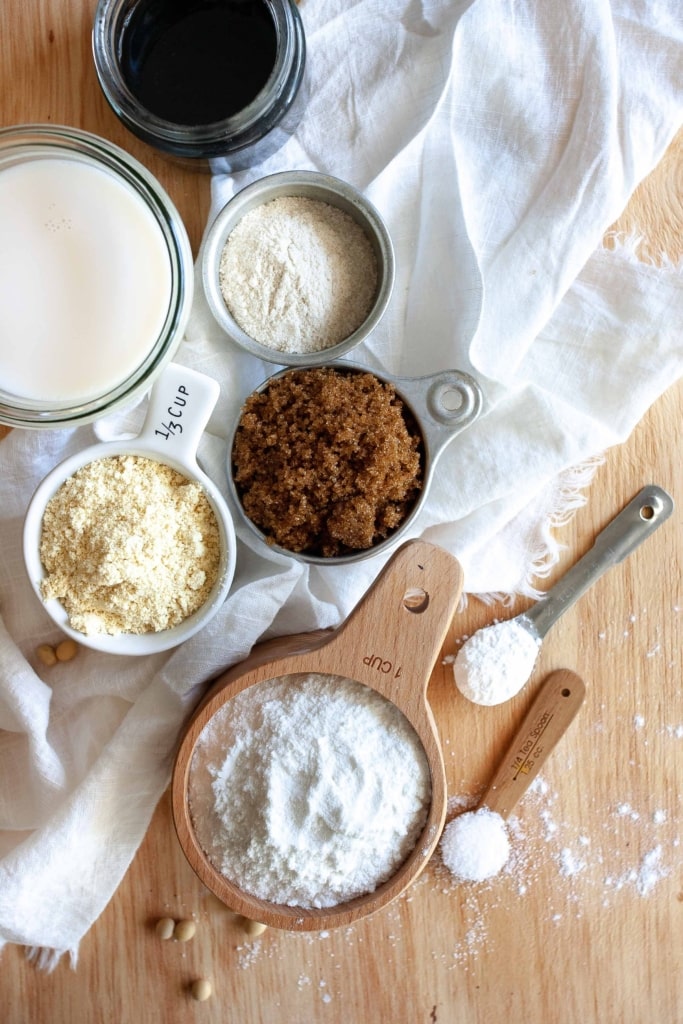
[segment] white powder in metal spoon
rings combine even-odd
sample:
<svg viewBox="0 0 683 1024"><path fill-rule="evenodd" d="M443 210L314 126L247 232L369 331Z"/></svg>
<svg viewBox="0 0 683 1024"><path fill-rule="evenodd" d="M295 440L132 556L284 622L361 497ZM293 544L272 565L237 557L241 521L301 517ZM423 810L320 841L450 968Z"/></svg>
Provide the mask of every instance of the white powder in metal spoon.
<svg viewBox="0 0 683 1024"><path fill-rule="evenodd" d="M394 874L419 840L431 802L431 779L428 761L416 732L399 709L372 689L342 677L299 673L252 686L225 703L202 732L190 766L190 811L198 841L216 868L246 892L271 902L304 907L330 907L370 892Z"/></svg>
<svg viewBox="0 0 683 1024"><path fill-rule="evenodd" d="M480 629L465 641L454 660L453 669L456 685L465 697L475 703L488 706L500 704L518 693L530 677L540 649L540 643L514 618Z"/></svg>
<svg viewBox="0 0 683 1024"><path fill-rule="evenodd" d="M443 863L459 881L482 881L493 877L501 871L509 858L510 846L506 824L501 815L484 806L475 811L466 812L453 819L445 828L439 845Z"/></svg>

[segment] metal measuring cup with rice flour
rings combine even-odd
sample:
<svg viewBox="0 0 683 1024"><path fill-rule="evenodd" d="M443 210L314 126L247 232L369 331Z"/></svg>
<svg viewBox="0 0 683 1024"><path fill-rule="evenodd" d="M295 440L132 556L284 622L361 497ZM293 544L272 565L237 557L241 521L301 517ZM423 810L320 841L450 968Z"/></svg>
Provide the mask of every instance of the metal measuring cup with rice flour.
<svg viewBox="0 0 683 1024"><path fill-rule="evenodd" d="M483 406L483 392L475 377L463 371L447 370L420 377L402 377L369 369L354 362L340 360L323 364L326 369L348 373L371 374L381 382L390 384L414 421L419 434L422 458L422 480L419 495L404 521L385 539L367 548L329 557L305 551L293 551L279 545L266 535L245 511L233 472L233 451L242 413L239 413L228 438L228 479L231 498L252 535L269 551L287 555L301 562L322 565L350 564L372 557L393 547L406 536L425 503L438 459L448 444L479 417ZM272 382L298 370L286 368L268 377L253 394L263 392Z"/></svg>
<svg viewBox="0 0 683 1024"><path fill-rule="evenodd" d="M217 324L233 344L264 361L290 366L311 366L341 358L362 342L376 327L385 313L392 293L395 275L395 261L392 241L382 216L360 190L338 178L315 171L292 170L277 173L258 179L235 194L217 214L207 233L200 256L203 288L209 308ZM347 337L336 343L312 352L285 351L271 347L256 340L243 330L229 309L221 289L220 270L222 253L232 233L246 215L274 201L287 198L306 199L330 206L347 215L361 228L371 247L377 270L377 280L373 299L362 321Z"/></svg>

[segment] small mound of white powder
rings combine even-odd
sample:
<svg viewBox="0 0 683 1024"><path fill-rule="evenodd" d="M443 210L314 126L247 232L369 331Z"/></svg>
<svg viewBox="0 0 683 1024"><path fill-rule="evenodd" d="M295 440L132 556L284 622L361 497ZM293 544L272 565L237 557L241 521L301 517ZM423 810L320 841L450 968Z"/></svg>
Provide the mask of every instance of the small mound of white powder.
<svg viewBox="0 0 683 1024"><path fill-rule="evenodd" d="M466 640L458 652L452 665L456 684L461 693L472 702L482 705L491 706L499 704L516 695L528 680L538 656L540 641L531 635L515 618L496 623L479 630Z"/></svg>
<svg viewBox="0 0 683 1024"><path fill-rule="evenodd" d="M425 823L431 802L431 774L424 750L413 727L397 707L368 687L342 677L312 674L282 677L250 687L226 703L202 732L190 768L190 808L197 837L215 867L248 893L273 902L304 907L330 907L371 891L394 874L417 843Z"/></svg>
<svg viewBox="0 0 683 1024"><path fill-rule="evenodd" d="M494 877L502 870L510 855L510 846L506 824L501 815L484 806L475 811L466 812L456 817L446 826L440 841L440 850L443 863L458 880L478 882Z"/></svg>

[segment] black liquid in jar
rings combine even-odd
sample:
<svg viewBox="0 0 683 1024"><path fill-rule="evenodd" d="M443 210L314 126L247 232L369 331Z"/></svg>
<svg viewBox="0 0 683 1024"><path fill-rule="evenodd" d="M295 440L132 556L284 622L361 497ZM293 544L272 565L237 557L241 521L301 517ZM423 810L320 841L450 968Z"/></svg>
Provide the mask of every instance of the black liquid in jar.
<svg viewBox="0 0 683 1024"><path fill-rule="evenodd" d="M140 0L129 17L121 38L120 65L127 86L145 108L158 117L179 125L207 125L230 117L241 111L255 98L266 83L275 65L277 42L275 24L265 0Z"/></svg>

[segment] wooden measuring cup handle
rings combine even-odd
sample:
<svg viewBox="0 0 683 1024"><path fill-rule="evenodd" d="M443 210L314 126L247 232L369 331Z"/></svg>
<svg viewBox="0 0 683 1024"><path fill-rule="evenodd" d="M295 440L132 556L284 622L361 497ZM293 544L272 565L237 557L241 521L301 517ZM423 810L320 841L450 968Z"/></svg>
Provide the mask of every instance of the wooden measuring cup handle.
<svg viewBox="0 0 683 1024"><path fill-rule="evenodd" d="M366 594L337 631L324 651L326 669L353 678L370 686L396 704L412 719L414 710L423 703L428 682L462 592L463 572L457 560L445 550L418 539L408 541L397 550Z"/></svg>
<svg viewBox="0 0 683 1024"><path fill-rule="evenodd" d="M518 802L538 775L550 754L578 712L585 695L584 681L575 673L566 669L554 671L546 678L517 731L479 803L507 819Z"/></svg>

